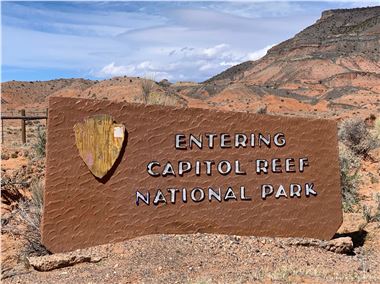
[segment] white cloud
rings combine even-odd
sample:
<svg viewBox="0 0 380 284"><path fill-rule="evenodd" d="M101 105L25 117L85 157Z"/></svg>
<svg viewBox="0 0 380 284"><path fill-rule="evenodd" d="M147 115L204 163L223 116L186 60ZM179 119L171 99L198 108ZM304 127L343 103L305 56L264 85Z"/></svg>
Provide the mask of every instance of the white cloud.
<svg viewBox="0 0 380 284"><path fill-rule="evenodd" d="M228 62L222 61L221 63L220 61L220 66L223 66L230 67L238 64L242 62L236 61L232 62Z"/></svg>
<svg viewBox="0 0 380 284"><path fill-rule="evenodd" d="M321 11L327 9L349 7L349 4L312 2L284 2L280 3L270 2L177 2L158 3L153 2L68 2L50 3L36 2L24 3L4 2L2 6L2 42L3 74L7 74L7 68L17 70L27 69L38 75L38 71L48 73L51 78L57 78L63 73L86 77L97 77L101 78L124 75L135 76L143 76L147 73L154 73L159 78L166 78L170 80L183 80L202 81L232 66L247 60L256 60L263 56L272 45L287 39L314 22L320 17ZM14 73L5 77L11 80Z"/></svg>
<svg viewBox="0 0 380 284"><path fill-rule="evenodd" d="M99 77L109 77L120 76L124 75L133 74L135 71L135 67L131 66L116 66L114 62L111 63L105 66L98 72L93 75L95 75Z"/></svg>
<svg viewBox="0 0 380 284"><path fill-rule="evenodd" d="M204 64L199 67L199 71L205 71L212 70L216 68L215 64L211 63L206 63Z"/></svg>
<svg viewBox="0 0 380 284"><path fill-rule="evenodd" d="M145 76L148 74L156 80L167 79L176 81L185 79L184 74L197 74L201 77L207 78L244 61L258 59L265 55L267 50L274 45L270 45L253 52L246 53L235 50L227 44L222 43L214 46L203 48L187 47L183 47L175 49L169 49L162 50L162 54L172 54L169 56L170 60L164 64L159 64L148 61L136 62L133 64L124 65L120 64L118 65L113 62L104 66L98 71L90 73L99 78L118 76ZM156 50L158 54L160 52Z"/></svg>
<svg viewBox="0 0 380 284"><path fill-rule="evenodd" d="M253 52L249 53L248 52L247 59L250 60L257 60L261 58L266 55L267 51L274 46L276 45L274 43L273 45L269 45L263 48Z"/></svg>
<svg viewBox="0 0 380 284"><path fill-rule="evenodd" d="M203 49L202 53L209 57L212 57L220 53L225 50L229 47L227 44L221 43L223 44L220 44L210 48L207 48Z"/></svg>
<svg viewBox="0 0 380 284"><path fill-rule="evenodd" d="M158 81L164 79L174 79L169 73L164 71L160 71L159 68L154 67L150 61L146 61L140 63L136 65L117 65L113 62L105 66L99 71L91 71L91 74L96 77L103 78L107 78L119 76L132 76L149 77L153 78Z"/></svg>
<svg viewBox="0 0 380 284"><path fill-rule="evenodd" d="M144 61L137 65L137 70L154 70L154 68L153 64L149 61Z"/></svg>

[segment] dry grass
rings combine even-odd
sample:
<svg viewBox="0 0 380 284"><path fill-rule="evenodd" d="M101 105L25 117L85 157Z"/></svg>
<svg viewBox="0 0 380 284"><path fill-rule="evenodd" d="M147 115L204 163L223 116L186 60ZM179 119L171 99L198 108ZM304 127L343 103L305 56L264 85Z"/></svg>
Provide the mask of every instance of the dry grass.
<svg viewBox="0 0 380 284"><path fill-rule="evenodd" d="M150 93L147 100L147 104L154 105L174 106L180 105L179 104L179 99L175 96L166 94Z"/></svg>
<svg viewBox="0 0 380 284"><path fill-rule="evenodd" d="M150 78L147 77L142 79L141 84L142 89L143 101L146 105L148 102L149 97L154 87L155 83L155 81L151 78Z"/></svg>
<svg viewBox="0 0 380 284"><path fill-rule="evenodd" d="M3 231L19 237L25 241L25 245L20 256L21 259L30 256L37 256L49 254L49 251L44 246L41 241L40 225L42 216L43 204L43 195L44 189L41 181L36 181L31 184L30 190L31 192L31 199L23 198L19 200L18 206L12 213L12 217L14 220L3 229Z"/></svg>
<svg viewBox="0 0 380 284"><path fill-rule="evenodd" d="M375 120L373 132L373 136L379 140L380 140L380 118L378 118Z"/></svg>
<svg viewBox="0 0 380 284"><path fill-rule="evenodd" d="M341 177L342 203L344 212L353 212L355 207L359 201L358 192L358 188L360 181L359 168L360 170L360 159L345 145L340 143L339 146L340 175Z"/></svg>
<svg viewBox="0 0 380 284"><path fill-rule="evenodd" d="M380 222L380 194L377 194L375 198L376 200L376 204L377 204L376 208L374 208L364 205L363 208L363 216L365 219L367 223L374 222Z"/></svg>
<svg viewBox="0 0 380 284"><path fill-rule="evenodd" d="M46 131L40 127L38 127L37 134L37 141L32 147L38 158L44 158L46 154Z"/></svg>

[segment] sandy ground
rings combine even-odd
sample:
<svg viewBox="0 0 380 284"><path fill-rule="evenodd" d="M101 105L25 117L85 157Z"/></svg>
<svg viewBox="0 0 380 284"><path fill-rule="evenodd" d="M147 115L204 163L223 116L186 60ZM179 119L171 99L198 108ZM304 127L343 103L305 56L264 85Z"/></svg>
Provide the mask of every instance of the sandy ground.
<svg viewBox="0 0 380 284"><path fill-rule="evenodd" d="M280 239L230 236L203 234L194 235L161 235L147 236L112 245L105 245L90 249L94 254L105 257L101 262L90 264L86 263L47 272L37 272L32 270L26 274L18 275L7 279L2 283L153 283L248 283L261 282L268 283L277 282L332 283L344 282L349 283L360 281L376 283L380 282L380 253L379 246L369 246L357 247L354 255L343 255L325 251L319 248L285 246ZM377 236L375 241L379 242L379 228L371 228Z"/></svg>

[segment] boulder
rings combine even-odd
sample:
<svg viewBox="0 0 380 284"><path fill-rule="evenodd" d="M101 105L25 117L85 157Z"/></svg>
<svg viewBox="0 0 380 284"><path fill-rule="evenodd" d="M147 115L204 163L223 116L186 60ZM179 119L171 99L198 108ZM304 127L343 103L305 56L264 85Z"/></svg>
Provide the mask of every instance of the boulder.
<svg viewBox="0 0 380 284"><path fill-rule="evenodd" d="M333 239L329 241L325 241L316 239L302 238L290 238L282 240L283 245L294 246L315 247L320 248L333 252L343 254L348 254L352 253L354 248L353 245L352 239L349 237L342 237L334 239Z"/></svg>
<svg viewBox="0 0 380 284"><path fill-rule="evenodd" d="M349 237L341 237L339 238L333 239L328 242L327 249L332 252L345 254L352 253L353 251L353 243L351 238Z"/></svg>
<svg viewBox="0 0 380 284"><path fill-rule="evenodd" d="M94 263L101 261L102 257L92 255L79 251L73 251L75 252L63 253L59 253L55 254L36 257L31 257L28 259L29 265L33 267L35 270L42 271L48 271L52 270L66 267L85 262Z"/></svg>

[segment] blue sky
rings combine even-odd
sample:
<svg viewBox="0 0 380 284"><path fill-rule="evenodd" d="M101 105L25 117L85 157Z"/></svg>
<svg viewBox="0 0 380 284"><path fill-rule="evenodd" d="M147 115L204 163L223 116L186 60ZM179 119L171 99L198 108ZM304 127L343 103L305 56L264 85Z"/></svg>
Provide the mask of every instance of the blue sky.
<svg viewBox="0 0 380 284"><path fill-rule="evenodd" d="M376 4L372 2L330 2L294 2L186 2L136 2L19 2L2 2L1 8L2 22L2 81L17 80L42 80L77 77L95 79L102 79L120 75L154 77L157 81L166 78L172 81L202 81L232 66L245 61L258 59L265 54L267 49L293 36L304 28L314 23L320 16L323 10L337 8L363 7Z"/></svg>

